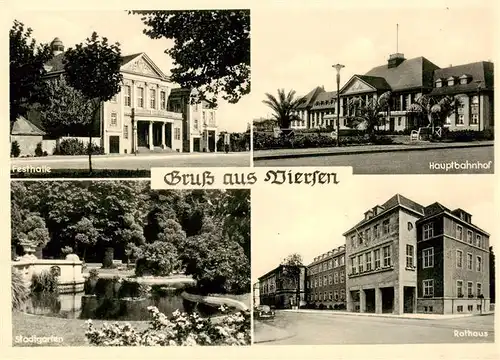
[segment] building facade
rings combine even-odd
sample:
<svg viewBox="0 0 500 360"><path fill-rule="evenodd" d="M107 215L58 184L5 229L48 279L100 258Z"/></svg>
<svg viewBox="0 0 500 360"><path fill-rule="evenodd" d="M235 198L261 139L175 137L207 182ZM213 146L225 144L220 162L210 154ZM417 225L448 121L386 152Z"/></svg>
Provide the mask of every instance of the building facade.
<svg viewBox="0 0 500 360"><path fill-rule="evenodd" d="M291 308L297 306L302 306L306 304L305 295L305 290L306 266L295 266L279 265L279 266L259 278L260 305L268 305L280 309ZM299 274L298 278L289 274Z"/></svg>
<svg viewBox="0 0 500 360"><path fill-rule="evenodd" d="M307 266L306 289L306 299L308 304L313 304L317 307L321 305L331 309L338 309L345 308L346 294L345 279L346 281L345 266L345 246L343 245L319 256L315 258L312 263Z"/></svg>
<svg viewBox="0 0 500 360"><path fill-rule="evenodd" d="M123 76L123 81L120 92L109 101L102 103L98 119L99 126L97 130L98 136L105 154L111 153L128 154L136 152L155 152L172 151L177 152L216 151L217 130L215 109L208 109L206 103L192 104L188 101L191 90L177 88L150 58L143 52L122 57L122 62L120 70ZM51 43L53 58L45 64L47 80L56 80L64 74L64 47L60 39L56 38Z"/></svg>
<svg viewBox="0 0 500 360"><path fill-rule="evenodd" d="M260 304L260 286L259 282L257 282L253 284L253 305L255 306L259 306Z"/></svg>
<svg viewBox="0 0 500 360"><path fill-rule="evenodd" d="M418 220L417 224L418 292L418 312L431 313L479 313L490 308L489 265L489 234L472 223L472 215L461 209L451 210L437 202L425 208L425 216Z"/></svg>
<svg viewBox="0 0 500 360"><path fill-rule="evenodd" d="M402 196L397 194L383 204L375 206L365 212L364 219L344 234L346 241L346 257L348 262L346 291L348 311L401 314L416 312L417 304L417 272L415 256L416 252L416 221L424 215L422 206Z"/></svg>
<svg viewBox="0 0 500 360"><path fill-rule="evenodd" d="M322 87L317 87L304 96L304 101L297 109L297 115L302 119L292 122L291 127L296 129L315 128L331 128L335 126L338 111L341 129L348 129L346 118L351 115L353 110L348 105L353 98L376 99L382 94L388 91L392 94L387 112L387 119L384 129L391 131L411 130L428 125L428 120L408 110L411 104L421 95L428 94L437 98L447 95L457 97L459 104L453 114L448 117L445 126L452 130L481 130L493 127L494 112L493 105L493 63L484 61L445 68L442 69L424 57L406 59L403 54L397 53L389 56L387 63L373 68L364 75L358 74L351 77L339 91L340 104L337 104L337 91L328 92Z"/></svg>

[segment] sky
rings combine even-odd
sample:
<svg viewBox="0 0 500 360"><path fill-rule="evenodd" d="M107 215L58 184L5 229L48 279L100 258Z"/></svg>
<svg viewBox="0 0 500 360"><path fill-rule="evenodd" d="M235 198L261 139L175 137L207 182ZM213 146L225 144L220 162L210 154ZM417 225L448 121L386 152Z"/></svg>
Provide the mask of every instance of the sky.
<svg viewBox="0 0 500 360"><path fill-rule="evenodd" d="M272 194L263 188L256 187L252 189L252 283L256 282L258 278L274 268L289 254L298 253L302 255L304 264L308 264L317 256L345 243L345 239L342 234L363 219L364 212L376 205L381 205L394 195L398 193L424 206L430 205L436 201L451 209L461 208L472 214L472 222L490 234L490 245L495 245L496 214L493 199L495 180L492 175L447 175L437 176L415 175L396 175L388 176L370 175L366 176L357 175L340 179L341 183L330 188L322 186L316 188L286 187L275 187Z"/></svg>
<svg viewBox="0 0 500 360"><path fill-rule="evenodd" d="M341 87L352 75L365 73L373 67L386 63L388 56L396 51L396 24L399 24L398 50L408 58L424 56L440 67L490 59L494 57L494 20L493 1L476 1L474 6L458 0L447 6L443 1L428 2L419 0L417 8L404 3L389 7L381 0L370 8L358 1L316 2L311 3L295 1L283 3L269 1L266 5L252 6L251 13L252 60L252 91L236 104L221 102L218 113L220 130L245 131L249 122L256 118L270 116L271 111L263 102L266 93L276 94L278 88L293 89L299 94L304 95L315 87L323 85L326 90L336 90L335 71L331 65L340 63L346 66L341 73ZM172 44L167 40L151 40L141 32L145 28L137 15L129 15L124 11L115 10L89 11L45 10L39 11L14 10L11 16L33 28L35 38L42 42L50 42L57 35L67 47L81 42L94 31L121 44L123 54L145 52L167 75L172 67L172 61L163 51Z"/></svg>

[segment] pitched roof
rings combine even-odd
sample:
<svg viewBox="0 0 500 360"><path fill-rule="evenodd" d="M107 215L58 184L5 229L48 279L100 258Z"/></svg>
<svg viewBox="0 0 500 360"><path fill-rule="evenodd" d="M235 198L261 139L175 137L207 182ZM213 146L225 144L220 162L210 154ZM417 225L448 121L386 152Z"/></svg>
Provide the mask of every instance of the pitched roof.
<svg viewBox="0 0 500 360"><path fill-rule="evenodd" d="M335 91L324 91L319 93L314 100L311 110L330 108L334 108L335 106L335 101L337 96L337 92ZM323 104L320 103L323 102Z"/></svg>
<svg viewBox="0 0 500 360"><path fill-rule="evenodd" d="M305 99L303 103L302 103L296 108L299 109L304 109L309 107L314 100L318 95L318 94L323 92L325 91L323 87L318 86L312 90L306 95L301 98L304 98Z"/></svg>
<svg viewBox="0 0 500 360"><path fill-rule="evenodd" d="M423 57L414 58L402 61L397 67L389 68L387 64L375 67L369 71L364 75L384 78L393 91L398 91L416 88L432 88L433 84L432 83L434 70L439 69L439 67Z"/></svg>
<svg viewBox="0 0 500 360"><path fill-rule="evenodd" d="M127 64L128 63L132 60L141 55L142 54L144 54L141 52L139 53L137 53L123 56L122 59L122 66Z"/></svg>
<svg viewBox="0 0 500 360"><path fill-rule="evenodd" d="M434 88L431 93L431 95L451 95L460 93L478 91L478 84L482 90L492 90L494 85L494 66L492 62L480 61L482 62L478 62L454 66L436 70L433 78L434 82L439 79L446 79L453 77L457 78L465 74L470 76L470 79L467 84L458 84L451 86L443 86L439 88ZM447 85L445 80L443 85ZM479 80L479 84L475 82Z"/></svg>
<svg viewBox="0 0 500 360"><path fill-rule="evenodd" d="M381 206L384 210L379 214L371 218L367 219L366 218L357 223L357 224L343 234L344 237L348 233L364 224L369 222L390 210L399 207L404 207L414 211L424 216L424 210L425 208L421 205L399 194L396 194L388 200Z"/></svg>
<svg viewBox="0 0 500 360"><path fill-rule="evenodd" d="M385 78L377 76L359 75L354 75L356 76L362 80L378 90L391 90L390 86L387 82Z"/></svg>
<svg viewBox="0 0 500 360"><path fill-rule="evenodd" d="M11 132L11 135L24 135L37 136L41 136L45 135L45 132L40 129L24 117L23 116L19 116L16 121L13 125Z"/></svg>

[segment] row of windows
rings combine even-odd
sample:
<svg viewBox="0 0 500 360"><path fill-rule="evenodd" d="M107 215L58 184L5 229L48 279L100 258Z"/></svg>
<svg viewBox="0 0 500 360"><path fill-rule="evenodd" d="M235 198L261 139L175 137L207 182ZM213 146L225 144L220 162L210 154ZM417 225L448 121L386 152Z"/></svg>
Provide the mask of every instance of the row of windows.
<svg viewBox="0 0 500 360"><path fill-rule="evenodd" d="M374 270L378 269L382 267L390 267L392 264L392 251L391 244L378 249L354 256L350 258L351 266L351 274L356 274ZM413 263L413 246L409 245L412 247L411 254L411 260Z"/></svg>
<svg viewBox="0 0 500 360"><path fill-rule="evenodd" d="M391 232L390 219L385 219L381 223L377 223L361 232L358 233L351 236L351 246L355 248L357 245L361 245L365 242L368 242L373 239L377 239L381 237L390 233Z"/></svg>
<svg viewBox="0 0 500 360"><path fill-rule="evenodd" d="M339 292L338 290L327 292L321 292L317 293L309 294L307 296L308 301L345 301L345 289L343 289Z"/></svg>
<svg viewBox="0 0 500 360"><path fill-rule="evenodd" d="M430 247L422 250L422 268L434 268L434 248ZM462 268L463 266L463 252L457 249L456 258L457 267ZM483 267L482 256L478 255L476 257L476 265L475 270L479 272L483 272ZM468 270L473 270L473 256L471 253L467 253L467 262L466 266Z"/></svg>
<svg viewBox="0 0 500 360"><path fill-rule="evenodd" d="M311 267L310 270L311 274L315 274L319 272L330 270L333 268L336 268L340 266L344 266L345 264L345 258L343 254L342 256L334 258Z"/></svg>
<svg viewBox="0 0 500 360"><path fill-rule="evenodd" d="M137 108L144 108L145 106L144 102L145 98L145 87L137 87ZM124 103L125 106L130 107L131 105L131 85L123 85ZM156 89L149 89L149 109L157 109L156 97L156 93L157 95ZM166 91L160 91L160 109L165 110L166 108ZM117 96L115 95L111 101L113 102L117 102Z"/></svg>
<svg viewBox="0 0 500 360"><path fill-rule="evenodd" d="M437 88L441 87L445 84L448 86L452 86L460 84L462 85L470 83L471 77L466 75L462 75L459 79L453 76L446 79L442 79L440 78L435 81L436 86Z"/></svg>
<svg viewBox="0 0 500 360"><path fill-rule="evenodd" d="M468 244L476 246L482 248L486 248L486 243L481 234L476 234L475 239L473 233L470 229L466 231L466 237L464 237L464 231L463 226L457 224L455 228L455 238L461 241L467 242ZM434 223L430 222L423 225L423 241L434 237L435 232L434 231Z"/></svg>
<svg viewBox="0 0 500 360"><path fill-rule="evenodd" d="M423 281L423 296L428 297L434 297L434 279L427 279ZM474 297L474 296L478 297L482 296L482 283L476 283L476 293L474 294L473 282L467 282L467 297ZM456 297L464 297L463 288L463 280L457 280L456 285Z"/></svg>
<svg viewBox="0 0 500 360"><path fill-rule="evenodd" d="M332 277L332 274L322 276L318 276L313 279L308 280L307 283L307 288L313 288L325 286L334 284L343 283L344 283L345 279L345 276L344 271L340 271L342 272L335 272Z"/></svg>
<svg viewBox="0 0 500 360"><path fill-rule="evenodd" d="M456 267L459 268L463 268L463 251L457 249L456 252ZM467 253L466 268L469 270L473 270L473 254L471 253ZM476 271L480 272L483 270L482 257L478 255L477 257L476 255Z"/></svg>

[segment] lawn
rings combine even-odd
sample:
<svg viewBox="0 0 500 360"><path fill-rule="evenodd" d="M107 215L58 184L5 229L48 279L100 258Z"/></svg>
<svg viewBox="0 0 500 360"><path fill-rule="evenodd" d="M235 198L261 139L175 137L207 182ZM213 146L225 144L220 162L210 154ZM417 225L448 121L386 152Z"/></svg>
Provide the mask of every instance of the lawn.
<svg viewBox="0 0 500 360"><path fill-rule="evenodd" d="M86 320L78 319L68 319L52 317L32 315L16 311L12 311L13 346L84 346L88 345L85 335L86 327ZM29 343L21 344L16 342L16 336L28 337L34 336L39 337L63 337L62 343L53 342L40 345ZM149 321L116 321L92 320L96 327L100 328L104 322L113 323L129 323L137 330L145 330L149 325Z"/></svg>

